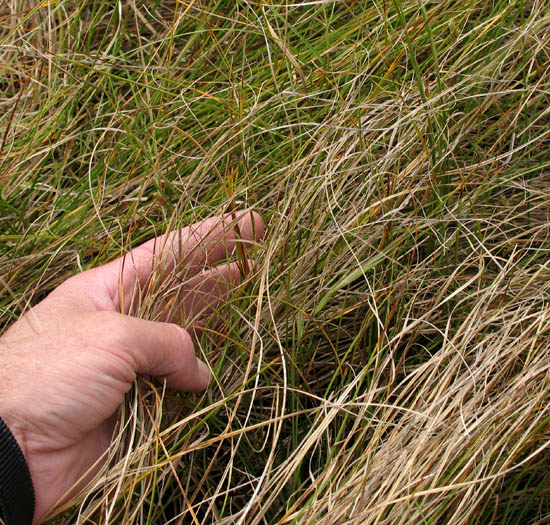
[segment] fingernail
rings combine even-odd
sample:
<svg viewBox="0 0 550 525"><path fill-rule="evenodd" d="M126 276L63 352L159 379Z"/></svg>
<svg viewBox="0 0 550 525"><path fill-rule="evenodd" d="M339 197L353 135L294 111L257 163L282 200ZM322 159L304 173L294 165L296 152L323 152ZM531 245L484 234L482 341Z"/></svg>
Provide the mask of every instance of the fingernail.
<svg viewBox="0 0 550 525"><path fill-rule="evenodd" d="M199 359L197 359L198 363L198 372L199 376L204 384L204 388L206 388L210 382L211 374L209 367L202 361Z"/></svg>
<svg viewBox="0 0 550 525"><path fill-rule="evenodd" d="M260 241L265 235L265 223L261 215L256 211L251 210L253 209L248 209L239 214L238 215L239 226L244 227L251 228L250 234L250 235Z"/></svg>

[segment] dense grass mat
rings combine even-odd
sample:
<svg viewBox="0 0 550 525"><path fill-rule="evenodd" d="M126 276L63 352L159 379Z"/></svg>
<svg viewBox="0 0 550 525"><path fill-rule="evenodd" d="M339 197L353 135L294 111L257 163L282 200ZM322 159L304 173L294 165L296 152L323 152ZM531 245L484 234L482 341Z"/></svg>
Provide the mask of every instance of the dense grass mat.
<svg viewBox="0 0 550 525"><path fill-rule="evenodd" d="M114 445L109 468L58 519L58 523L366 523L543 523L550 518L550 251L550 9L545 1L316 0L312 1L100 0L10 0L0 4L0 325L4 328L68 276L110 260L155 235L211 215L249 207L261 212L267 224L266 238L247 254L257 261L255 274L204 332L197 349L216 376L205 396L180 395L140 379L122 411L123 428ZM137 315L154 320L164 295L174 290L156 279L145 291ZM183 285L175 273L171 286Z"/></svg>

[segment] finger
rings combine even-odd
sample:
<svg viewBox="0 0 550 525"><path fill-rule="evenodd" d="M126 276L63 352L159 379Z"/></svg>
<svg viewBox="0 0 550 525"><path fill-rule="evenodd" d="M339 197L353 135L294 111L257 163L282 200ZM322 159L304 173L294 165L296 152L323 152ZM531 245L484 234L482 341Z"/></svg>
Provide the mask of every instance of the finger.
<svg viewBox="0 0 550 525"><path fill-rule="evenodd" d="M177 290L171 292L169 297L164 303L160 318L166 321L176 321L180 324L186 326L195 325L198 321L211 315L234 296L244 277L249 275L254 266L254 262L250 259L245 263L244 276L242 265L238 262L223 264L199 274L178 286Z"/></svg>
<svg viewBox="0 0 550 525"><path fill-rule="evenodd" d="M128 311L128 307L123 305L124 297L131 298L136 287L145 287L155 271L164 276L177 266L184 269L186 276L193 275L205 267L231 255L238 244L249 245L251 241L260 239L264 230L264 224L258 213L242 212L234 216L229 214L220 219L215 217L151 240L111 263L105 266L105 276L111 279L106 284L110 289L115 307L125 306L124 310Z"/></svg>
<svg viewBox="0 0 550 525"><path fill-rule="evenodd" d="M136 373L147 374L160 379L166 379L168 387L183 391L201 391L207 387L210 379L210 372L208 366L196 357L193 343L188 332L174 324L148 321L120 314L117 321L120 325L118 329L123 335L123 343L112 351L124 352L123 358L129 359Z"/></svg>
<svg viewBox="0 0 550 525"><path fill-rule="evenodd" d="M133 302L140 299L136 297L137 291L144 290L154 275L160 275L161 279L178 266L184 273L180 278L185 279L199 272L206 266L210 265L231 255L238 245L245 247L260 239L264 232L264 222L257 212L244 211L226 215L221 218L214 217L153 239L136 248L125 255L105 265L79 274L62 285L57 293L62 299L81 306L101 310L111 310L129 313Z"/></svg>

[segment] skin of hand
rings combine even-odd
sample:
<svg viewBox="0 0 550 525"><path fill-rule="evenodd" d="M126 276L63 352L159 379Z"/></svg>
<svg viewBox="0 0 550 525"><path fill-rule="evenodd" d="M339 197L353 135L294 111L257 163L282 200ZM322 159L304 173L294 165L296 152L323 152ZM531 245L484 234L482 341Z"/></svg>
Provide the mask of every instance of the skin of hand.
<svg viewBox="0 0 550 525"><path fill-rule="evenodd" d="M221 304L242 277L237 263L212 266L232 253L240 243L243 247L260 239L265 226L259 215L250 211L220 218L212 218L147 242L120 259L70 278L10 327L0 339L0 415L18 442L27 460L36 497L35 523L67 498L76 485L82 487L100 467L111 441L118 417L118 409L138 374L147 374L166 381L168 387L183 391L201 391L207 387L210 377L209 367L196 358L192 338L186 330L175 324L142 320L128 314L131 308L129 298L139 296L139 290L146 288L156 268L164 275L184 267L187 275L194 275L187 280L185 297L181 299L188 310L204 308L205 302Z"/></svg>

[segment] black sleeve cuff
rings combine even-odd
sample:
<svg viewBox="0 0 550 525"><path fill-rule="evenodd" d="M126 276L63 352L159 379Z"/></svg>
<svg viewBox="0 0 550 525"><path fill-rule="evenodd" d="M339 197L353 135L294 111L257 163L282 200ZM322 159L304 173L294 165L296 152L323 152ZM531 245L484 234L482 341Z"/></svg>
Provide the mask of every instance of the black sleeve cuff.
<svg viewBox="0 0 550 525"><path fill-rule="evenodd" d="M0 516L7 525L32 525L35 507L34 492L29 470L24 456L16 440L2 419L0 417Z"/></svg>

